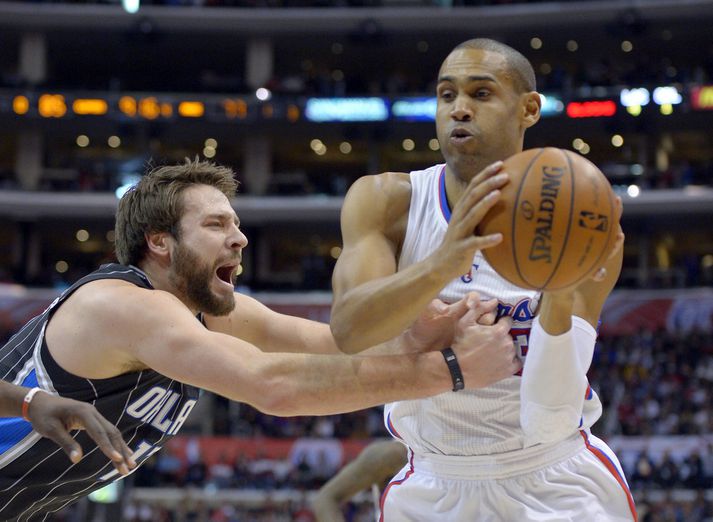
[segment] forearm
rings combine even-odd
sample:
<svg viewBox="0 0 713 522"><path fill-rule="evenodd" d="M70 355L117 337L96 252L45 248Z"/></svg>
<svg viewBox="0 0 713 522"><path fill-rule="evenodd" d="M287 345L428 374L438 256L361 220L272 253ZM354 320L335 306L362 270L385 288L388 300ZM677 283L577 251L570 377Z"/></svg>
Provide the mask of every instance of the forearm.
<svg viewBox="0 0 713 522"><path fill-rule="evenodd" d="M552 294L545 292L542 296L540 307L538 314L539 322L544 331L551 335L559 335L569 331L572 325L571 319L574 307L575 297L573 293Z"/></svg>
<svg viewBox="0 0 713 522"><path fill-rule="evenodd" d="M14 385L5 381L0 381L0 417L20 417L22 414L22 406L23 400L29 389L24 387Z"/></svg>
<svg viewBox="0 0 713 522"><path fill-rule="evenodd" d="M567 436L579 427L588 382L586 376L592 357L597 333L584 319L568 315L567 319L571 326L569 330L558 335L551 335L542 327L540 318L536 319L530 335L527 357L522 374L521 389L521 422L526 438L526 446L559 440Z"/></svg>
<svg viewBox="0 0 713 522"><path fill-rule="evenodd" d="M311 415L326 415L359 410L398 400L416 399L448 391L452 385L450 374L441 354L437 351L424 354L401 356L366 357L266 354L254 370L255 386L250 387L248 397L229 397L248 402L266 413L282 416Z"/></svg>
<svg viewBox="0 0 713 522"><path fill-rule="evenodd" d="M445 270L436 257L432 257L391 275L361 284L345 292L336 298L333 307L330 325L337 344L341 350L347 353L357 353L365 349L394 338L408 328L430 302L446 284L456 276Z"/></svg>

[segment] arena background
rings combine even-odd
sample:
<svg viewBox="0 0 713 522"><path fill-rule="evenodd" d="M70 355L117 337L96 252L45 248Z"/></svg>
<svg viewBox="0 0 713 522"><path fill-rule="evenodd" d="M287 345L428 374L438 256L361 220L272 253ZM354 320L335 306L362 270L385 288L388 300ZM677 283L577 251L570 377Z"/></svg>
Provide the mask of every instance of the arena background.
<svg viewBox="0 0 713 522"><path fill-rule="evenodd" d="M599 165L624 199L625 260L619 286L607 304L590 380L604 401L604 415L593 430L619 452L643 521L713 521L713 39L713 0L674 0L529 2L461 0L178 0L127 2L0 2L0 338L6 339L28 318L45 307L70 282L112 258L113 218L117 197L151 163L173 162L196 155L235 167L242 185L235 206L250 240L239 287L276 309L328 322L331 269L340 252L338 218L344 193L358 176L390 170L405 171L440 162L433 121L434 82L440 62L455 44L475 36L498 38L522 51L534 64L545 101L542 121L526 135L526 148L549 145L577 150ZM386 436L378 409L330 417L278 419L210 395L193 414L176 441L119 486L51 517L56 521L312 521L308 500L313 492L373 438ZM350 521L373 521L373 502L364 494L346 508Z"/></svg>

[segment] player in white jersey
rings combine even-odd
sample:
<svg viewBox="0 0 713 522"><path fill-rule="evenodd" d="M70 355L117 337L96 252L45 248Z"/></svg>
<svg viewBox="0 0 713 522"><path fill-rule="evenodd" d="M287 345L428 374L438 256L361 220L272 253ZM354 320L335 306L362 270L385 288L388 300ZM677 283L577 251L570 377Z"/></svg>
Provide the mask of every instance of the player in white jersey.
<svg viewBox="0 0 713 522"><path fill-rule="evenodd" d="M498 301L498 322L483 316L481 322L495 329L506 323L524 367L521 372L481 388L463 391L455 358L443 351L452 369L454 391L426 399L391 403L384 410L388 430L409 447L409 463L394 479L382 497L382 520L516 521L529 520L636 521L635 506L617 459L605 444L591 435L589 428L601 414L601 404L585 379L593 353L598 315L621 270L621 247L592 279L565 291L540 293L516 287L500 277L479 252L501 241L500 234L478 238L475 227L499 197L499 188L509 181L500 161L522 150L525 130L540 120L540 101L531 64L519 52L494 40L478 39L465 42L454 49L441 66L438 81L437 135L446 164L411 173L387 173L362 178L349 190L341 216L344 247L334 272L334 301L331 326L339 347L350 354L402 332L434 296L451 303L471 291Z"/></svg>

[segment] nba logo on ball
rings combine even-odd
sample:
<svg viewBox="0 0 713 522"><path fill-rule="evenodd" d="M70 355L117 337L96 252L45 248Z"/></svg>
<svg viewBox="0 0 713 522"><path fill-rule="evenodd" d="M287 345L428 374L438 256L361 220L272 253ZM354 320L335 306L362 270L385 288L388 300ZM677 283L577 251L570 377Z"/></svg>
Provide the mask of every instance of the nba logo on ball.
<svg viewBox="0 0 713 522"><path fill-rule="evenodd" d="M577 284L594 273L605 261L615 245L617 228L614 223L617 219L615 198L609 182L597 167L579 154L556 148L529 149L506 159L502 170L510 175L510 182L503 188L500 200L487 214L478 226L477 233L483 235L501 232L504 240L497 246L483 250L486 259L501 276L520 287L541 290L556 290Z"/></svg>
<svg viewBox="0 0 713 522"><path fill-rule="evenodd" d="M587 211L581 211L579 219L579 226L593 230L596 230L602 232L606 232L608 228L608 220L606 215L598 214L593 212Z"/></svg>

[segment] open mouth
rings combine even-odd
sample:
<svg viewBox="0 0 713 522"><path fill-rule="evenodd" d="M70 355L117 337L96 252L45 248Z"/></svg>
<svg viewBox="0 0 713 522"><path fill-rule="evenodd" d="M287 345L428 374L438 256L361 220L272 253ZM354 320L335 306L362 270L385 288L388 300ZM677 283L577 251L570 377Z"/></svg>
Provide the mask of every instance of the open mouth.
<svg viewBox="0 0 713 522"><path fill-rule="evenodd" d="M464 129L459 128L453 130L450 135L451 138L454 139L460 140L469 138L473 136L472 133Z"/></svg>
<svg viewBox="0 0 713 522"><path fill-rule="evenodd" d="M222 281L227 284L234 286L234 278L236 271L237 265L225 265L217 268L216 272L216 276Z"/></svg>

